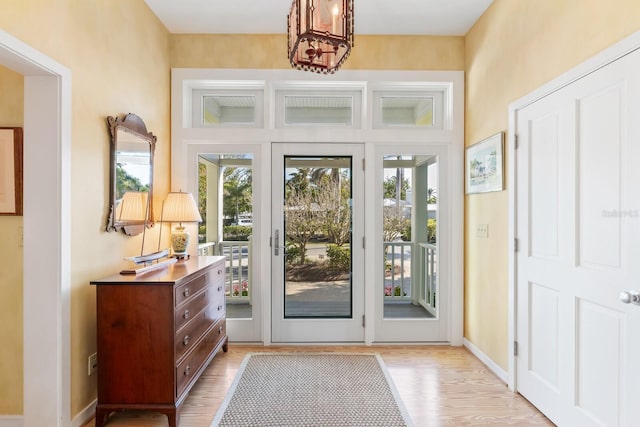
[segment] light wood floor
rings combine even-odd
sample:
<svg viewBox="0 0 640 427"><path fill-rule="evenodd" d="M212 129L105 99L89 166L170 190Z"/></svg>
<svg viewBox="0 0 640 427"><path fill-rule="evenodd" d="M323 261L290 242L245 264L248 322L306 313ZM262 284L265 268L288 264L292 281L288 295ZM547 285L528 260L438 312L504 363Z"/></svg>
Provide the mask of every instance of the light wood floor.
<svg viewBox="0 0 640 427"><path fill-rule="evenodd" d="M429 427L474 425L554 426L549 420L520 395L512 393L488 368L463 347L433 346L282 346L252 346L230 343L228 353L219 353L194 387L183 406L180 427L208 427L232 382L243 359L248 352L282 352L303 351L380 353L389 371L405 405L416 427L429 426ZM168 426L166 417L158 414L136 413L123 412L112 416L107 424L108 427L127 426L163 427ZM83 427L94 427L92 420Z"/></svg>

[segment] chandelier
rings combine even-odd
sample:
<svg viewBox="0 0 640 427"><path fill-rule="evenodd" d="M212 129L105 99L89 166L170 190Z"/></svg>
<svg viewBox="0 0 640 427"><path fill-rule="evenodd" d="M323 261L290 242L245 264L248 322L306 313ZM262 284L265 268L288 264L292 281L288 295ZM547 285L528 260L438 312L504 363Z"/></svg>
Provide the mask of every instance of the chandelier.
<svg viewBox="0 0 640 427"><path fill-rule="evenodd" d="M349 56L353 43L353 0L293 0L290 12L288 16L288 53L290 62L293 68L325 74L334 74Z"/></svg>

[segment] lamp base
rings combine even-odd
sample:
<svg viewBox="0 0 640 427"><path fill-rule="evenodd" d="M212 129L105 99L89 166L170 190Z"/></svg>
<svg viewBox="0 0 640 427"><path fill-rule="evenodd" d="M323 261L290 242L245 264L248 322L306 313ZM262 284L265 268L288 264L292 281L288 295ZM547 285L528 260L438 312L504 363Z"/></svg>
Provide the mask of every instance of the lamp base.
<svg viewBox="0 0 640 427"><path fill-rule="evenodd" d="M170 237L172 250L172 256L176 258L181 259L188 255L187 252L188 244L189 246L190 235L185 226L181 225L177 225L174 229Z"/></svg>

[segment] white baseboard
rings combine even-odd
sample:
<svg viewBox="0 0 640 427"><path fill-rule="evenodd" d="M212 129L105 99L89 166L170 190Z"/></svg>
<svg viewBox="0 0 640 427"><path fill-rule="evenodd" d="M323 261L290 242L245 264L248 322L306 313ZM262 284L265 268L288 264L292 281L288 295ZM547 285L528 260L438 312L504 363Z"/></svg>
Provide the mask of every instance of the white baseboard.
<svg viewBox="0 0 640 427"><path fill-rule="evenodd" d="M21 415L0 415L0 427L24 427L24 423L23 416Z"/></svg>
<svg viewBox="0 0 640 427"><path fill-rule="evenodd" d="M472 343L465 338L463 338L463 345L475 356L482 362L499 378L506 384L508 384L508 373L501 368L491 359L483 352L479 349Z"/></svg>
<svg viewBox="0 0 640 427"><path fill-rule="evenodd" d="M95 400L73 418L71 425L71 427L80 427L87 423L91 419L95 416L95 408L98 400ZM0 427L4 427L1 424Z"/></svg>

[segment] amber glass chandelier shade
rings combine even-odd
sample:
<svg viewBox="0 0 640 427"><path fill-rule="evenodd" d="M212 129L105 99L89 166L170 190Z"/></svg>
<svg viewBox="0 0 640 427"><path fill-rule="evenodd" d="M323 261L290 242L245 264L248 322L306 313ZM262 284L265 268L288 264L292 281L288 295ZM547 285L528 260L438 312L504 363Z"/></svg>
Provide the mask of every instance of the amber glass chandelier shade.
<svg viewBox="0 0 640 427"><path fill-rule="evenodd" d="M353 0L293 0L290 12L288 16L288 52L290 62L293 68L325 74L331 74L340 68L349 55L353 46Z"/></svg>

